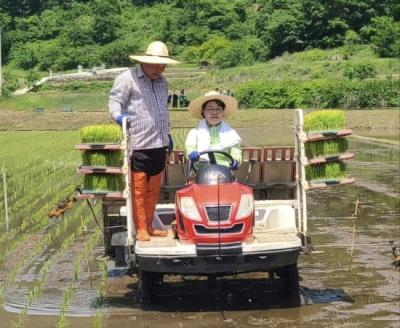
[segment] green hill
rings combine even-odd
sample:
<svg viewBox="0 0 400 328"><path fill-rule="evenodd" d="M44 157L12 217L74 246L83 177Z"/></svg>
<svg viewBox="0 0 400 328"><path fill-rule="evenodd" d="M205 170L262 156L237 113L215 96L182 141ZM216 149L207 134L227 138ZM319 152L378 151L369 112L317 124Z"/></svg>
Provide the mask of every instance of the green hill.
<svg viewBox="0 0 400 328"><path fill-rule="evenodd" d="M28 80L32 81L44 72L74 70L80 65L87 68L104 64L108 67L130 66L129 54L143 52L149 41L160 40L167 43L172 55L184 62L196 65L207 63L211 68L227 68L239 66L246 66L280 57L287 52L292 53L310 49L332 49L342 46L346 47L346 56L351 56L356 46L370 43L375 54L383 58L392 58L400 55L400 6L397 1L385 0L345 0L337 1L315 0L239 0L233 1L193 0L189 1L179 0L43 0L39 1L15 0L1 0L0 5L0 25L2 33L2 62L8 66L29 71ZM4 76L4 93L19 85L18 77L6 69ZM321 56L316 52L313 56Z"/></svg>
<svg viewBox="0 0 400 328"><path fill-rule="evenodd" d="M150 41L161 40L168 44L171 55L184 63L176 67L169 67L165 73L172 91L184 89L190 100L211 89L233 90L243 108L322 108L341 107L345 108L392 107L399 106L400 4L390 0L357 1L353 0L330 1L322 0L240 0L234 1L190 0L115 0L43 0L39 1L3 0L0 4L0 26L2 33L2 63L4 64L0 110L31 110L41 106L47 111L102 111L106 110L107 96L114 76L105 77L100 74L91 74L101 66L109 68L130 66L129 54L142 53ZM79 66L87 72L85 80L71 79L67 82L60 80L43 82L48 76L76 72ZM8 98L16 89L29 88L33 84L39 84L27 95Z"/></svg>

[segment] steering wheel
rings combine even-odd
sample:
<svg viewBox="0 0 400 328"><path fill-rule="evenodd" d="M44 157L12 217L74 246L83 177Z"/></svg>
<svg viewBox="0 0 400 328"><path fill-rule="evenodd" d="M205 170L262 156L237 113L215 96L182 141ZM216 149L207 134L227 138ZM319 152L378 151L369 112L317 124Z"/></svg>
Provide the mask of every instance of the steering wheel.
<svg viewBox="0 0 400 328"><path fill-rule="evenodd" d="M224 155L226 158L230 160L230 164L231 166L234 162L234 160L232 156L228 153L224 151L220 150L207 150L205 151L199 152L199 155L208 154L209 160L208 162L211 164L217 164L215 156L216 153ZM195 167L194 163L196 163L197 162L190 161L190 170L191 170L195 173L197 173L198 169Z"/></svg>

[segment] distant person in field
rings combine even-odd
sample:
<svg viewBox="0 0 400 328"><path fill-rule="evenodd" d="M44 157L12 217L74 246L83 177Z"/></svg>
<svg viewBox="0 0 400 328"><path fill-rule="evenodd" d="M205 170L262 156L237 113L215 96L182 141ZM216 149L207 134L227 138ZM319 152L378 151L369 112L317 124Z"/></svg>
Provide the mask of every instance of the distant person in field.
<svg viewBox="0 0 400 328"><path fill-rule="evenodd" d="M136 230L136 239L142 241L149 241L151 236L158 236L163 237L167 235L167 231L152 228L152 223L160 189L161 174L165 166L167 151L171 152L173 148L173 143L170 133L168 104L168 83L162 74L168 64L175 64L179 62L170 58L168 50L165 44L159 41L154 41L149 44L144 55L131 55L130 58L136 60L139 64L119 75L115 80L109 96L109 111L116 122L122 126L124 116L128 117L130 123L128 131L129 137L129 147L131 154L131 175L133 210L133 217Z"/></svg>
<svg viewBox="0 0 400 328"><path fill-rule="evenodd" d="M177 108L178 106L178 98L179 98L178 94L174 91L172 97L172 108Z"/></svg>
<svg viewBox="0 0 400 328"><path fill-rule="evenodd" d="M189 105L189 101L188 101L186 96L185 94L185 90L183 89L180 90L179 101L179 107L182 108L187 107Z"/></svg>
<svg viewBox="0 0 400 328"><path fill-rule="evenodd" d="M208 161L208 155L204 154L200 156L199 152L210 150L220 150L229 153L235 161L231 164L227 158L221 154L214 154L218 164L229 166L233 170L237 170L242 160L241 139L235 130L231 128L224 118L230 116L237 110L238 104L237 100L230 96L222 95L215 91L210 91L203 96L195 99L189 104L189 111L193 117L200 119L197 128L190 130L186 139L185 146L185 152L187 157L193 162L197 162L203 158Z"/></svg>
<svg viewBox="0 0 400 328"><path fill-rule="evenodd" d="M225 95L234 97L234 95L233 91L232 91L228 89L229 90L223 90L222 95Z"/></svg>

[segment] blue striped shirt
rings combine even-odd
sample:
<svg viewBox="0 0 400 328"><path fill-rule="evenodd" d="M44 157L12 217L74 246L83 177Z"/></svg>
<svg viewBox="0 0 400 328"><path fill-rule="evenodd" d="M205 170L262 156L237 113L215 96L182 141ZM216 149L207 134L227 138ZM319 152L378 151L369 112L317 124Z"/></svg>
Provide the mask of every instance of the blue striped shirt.
<svg viewBox="0 0 400 328"><path fill-rule="evenodd" d="M159 148L168 146L169 120L169 114L167 105L168 93L168 84L165 78L162 76L155 80L152 80L147 77L139 64L119 75L115 80L109 96L109 110L114 120L123 113L128 113L130 121L130 127L128 132L130 137L130 150Z"/></svg>

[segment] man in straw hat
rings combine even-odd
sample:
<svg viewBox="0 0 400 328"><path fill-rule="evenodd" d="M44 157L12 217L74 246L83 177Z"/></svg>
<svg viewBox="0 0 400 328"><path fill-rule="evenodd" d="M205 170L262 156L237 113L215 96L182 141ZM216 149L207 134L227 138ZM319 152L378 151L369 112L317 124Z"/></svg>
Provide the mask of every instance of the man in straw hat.
<svg viewBox="0 0 400 328"><path fill-rule="evenodd" d="M193 117L200 119L198 127L189 131L185 144L185 152L190 160L194 162L198 161L200 157L199 153L208 150L221 150L230 154L235 161L231 164L226 157L220 154L215 154L216 160L218 164L229 166L233 170L237 170L242 160L242 152L240 147L241 139L234 129L231 128L224 118L232 114L237 110L238 104L237 100L231 96L223 95L216 91L210 91L204 95L193 100L189 105L189 111ZM208 161L208 154L203 154L204 159Z"/></svg>
<svg viewBox="0 0 400 328"><path fill-rule="evenodd" d="M170 58L167 47L163 42L155 41L149 44L144 55L132 55L129 57L139 62L139 64L119 75L115 80L109 96L109 111L116 122L121 125L124 115L129 118L130 124L128 132L130 139L129 143L131 154L131 176L132 188L133 216L136 229L136 239L140 241L150 240L150 236L158 236L163 237L167 235L167 231L152 228L152 223L160 189L161 174L165 166L166 152L172 152L173 144L169 128L169 116L167 104L168 96L168 84L162 74L168 64L176 64L180 62Z"/></svg>

